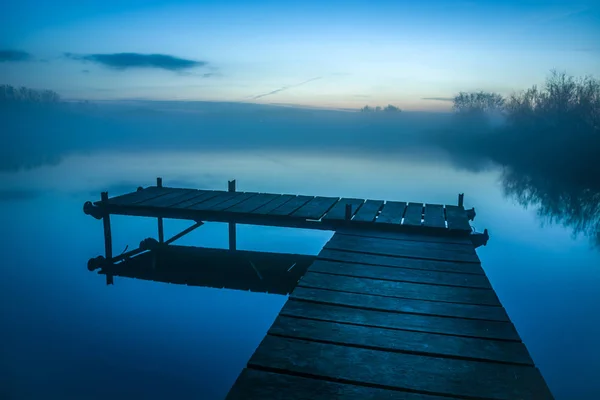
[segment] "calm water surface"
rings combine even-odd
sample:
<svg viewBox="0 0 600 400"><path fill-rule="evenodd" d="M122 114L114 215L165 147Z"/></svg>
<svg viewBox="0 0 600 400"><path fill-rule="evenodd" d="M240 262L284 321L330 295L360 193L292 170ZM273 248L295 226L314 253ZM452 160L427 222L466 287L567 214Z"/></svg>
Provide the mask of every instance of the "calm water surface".
<svg viewBox="0 0 600 400"><path fill-rule="evenodd" d="M591 248L587 237L573 238L569 229L556 225L543 226L534 208L526 209L504 196L497 169L476 173L456 169L441 157L426 161L385 158L255 151L248 153L97 153L67 157L56 165L0 174L2 184L0 216L2 228L3 277L0 281L2 312L0 398L28 399L185 398L222 399L287 300L284 296L181 286L115 277L115 286L105 286L104 278L86 270L87 259L103 253L102 224L82 212L83 201L98 199L102 189L114 195L155 183L156 176L162 176L166 185L225 190L228 178L238 180L238 190L310 194L455 204L458 192L465 192L465 205L477 209L476 228L488 228L492 237L488 245L477 250L489 279L557 399L599 399L600 391L600 252ZM332 232L238 226L238 247L242 249L317 254ZM141 239L156 235L155 219L113 217L114 252L137 246ZM222 224L208 224L181 240L179 244L227 247L227 227ZM168 220L165 227L167 237L186 227L189 223Z"/></svg>

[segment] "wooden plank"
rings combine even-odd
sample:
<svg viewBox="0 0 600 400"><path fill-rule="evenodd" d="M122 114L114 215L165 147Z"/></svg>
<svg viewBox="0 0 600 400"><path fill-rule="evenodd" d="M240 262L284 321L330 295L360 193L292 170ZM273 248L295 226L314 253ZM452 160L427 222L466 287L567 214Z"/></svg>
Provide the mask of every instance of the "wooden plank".
<svg viewBox="0 0 600 400"><path fill-rule="evenodd" d="M187 189L171 189L171 193L168 193L157 198L153 198L140 201L136 202L135 205L144 206L144 207L148 206L153 207L160 207L165 204L169 204L173 202L173 200L186 195L194 194L197 190Z"/></svg>
<svg viewBox="0 0 600 400"><path fill-rule="evenodd" d="M446 205L445 212L446 210L446 218L449 230L457 230L470 231L472 230L467 218L466 212L462 206L456 206Z"/></svg>
<svg viewBox="0 0 600 400"><path fill-rule="evenodd" d="M410 202L407 206L405 211L403 225L414 226L421 226L423 210L423 203L414 203Z"/></svg>
<svg viewBox="0 0 600 400"><path fill-rule="evenodd" d="M459 336L512 341L521 341L512 323L508 322L452 318L429 315L387 312L325 304L311 303L303 301L289 300L280 311L280 315L334 322L403 330L426 332Z"/></svg>
<svg viewBox="0 0 600 400"><path fill-rule="evenodd" d="M289 215L293 217L303 218L317 220L321 218L324 214L338 202L339 198L327 197L314 197L304 205Z"/></svg>
<svg viewBox="0 0 600 400"><path fill-rule="evenodd" d="M241 203L244 201L249 199L257 195L259 193L245 192L236 192L239 194L230 199L218 204L212 206L207 210L212 211L229 211L229 208Z"/></svg>
<svg viewBox="0 0 600 400"><path fill-rule="evenodd" d="M315 341L321 341L338 344L358 346L387 351L407 352L438 357L447 357L526 365L535 365L523 343L461 337L428 333L387 329L296 318L279 316L269 330L268 334Z"/></svg>
<svg viewBox="0 0 600 400"><path fill-rule="evenodd" d="M364 264L417 269L466 274L485 274L480 264L432 260L428 260L377 255L358 253L332 249L323 249L317 257L324 260L341 261L353 263L360 263Z"/></svg>
<svg viewBox="0 0 600 400"><path fill-rule="evenodd" d="M453 286L477 288L492 289L486 275L464 274L450 273L424 270L361 264L322 260L317 259L311 266L310 271L355 277L359 277L385 280Z"/></svg>
<svg viewBox="0 0 600 400"><path fill-rule="evenodd" d="M394 224L400 224L402 220L404 212L406 207L406 203L402 202L387 201L384 205L382 210L375 222L377 223Z"/></svg>
<svg viewBox="0 0 600 400"><path fill-rule="evenodd" d="M336 233L323 248L350 251L368 254L377 254L384 255L427 259L466 262L480 262L474 249L465 246L449 244L402 241L397 240L375 239L361 237L342 235Z"/></svg>
<svg viewBox="0 0 600 400"><path fill-rule="evenodd" d="M345 220L346 212L346 204L351 204L351 216L353 217L359 209L364 202L364 199L348 198L341 198L327 213L322 219L325 220Z"/></svg>
<svg viewBox="0 0 600 400"><path fill-rule="evenodd" d="M261 193L246 200L227 209L228 212L245 213L249 213L261 207L265 206L276 199L282 195L274 194Z"/></svg>
<svg viewBox="0 0 600 400"><path fill-rule="evenodd" d="M473 244L469 237L462 237L443 235L426 234L398 232L393 232L377 230L365 229L342 228L335 231L338 232L336 233L347 235L367 237L399 240L423 242L461 244L467 246L473 247Z"/></svg>
<svg viewBox="0 0 600 400"><path fill-rule="evenodd" d="M363 386L349 384L279 373L271 372L249 368L245 368L237 379L225 400L265 400L269 399L278 400L329 400L333 399L360 400L448 400L448 397L443 397Z"/></svg>
<svg viewBox="0 0 600 400"><path fill-rule="evenodd" d="M361 294L342 292L330 290L300 287L296 287L290 297L292 299L368 309L383 311L430 315L461 318L510 322L508 317L503 307L494 307L466 304L447 303L403 298L398 298Z"/></svg>
<svg viewBox="0 0 600 400"><path fill-rule="evenodd" d="M359 208L353 219L354 222L373 222L384 204L384 202L379 200L366 200L364 204Z"/></svg>
<svg viewBox="0 0 600 400"><path fill-rule="evenodd" d="M423 225L428 227L441 228L446 228L445 220L444 207L443 205L429 204L425 204L424 211L424 220Z"/></svg>
<svg viewBox="0 0 600 400"><path fill-rule="evenodd" d="M292 213L314 198L314 197L310 196L298 195L268 213L270 215L277 215L284 216L288 215Z"/></svg>
<svg viewBox="0 0 600 400"><path fill-rule="evenodd" d="M152 198L169 193L167 189L163 188L159 188L155 186L150 186L152 187L145 188L141 190L110 198L108 201L109 204L114 205L130 205L143 200ZM96 202L97 205L101 202Z"/></svg>
<svg viewBox="0 0 600 400"><path fill-rule="evenodd" d="M212 207L234 198L242 194L241 192L221 192L216 196L212 198L202 202L187 207L187 209L194 210L208 210Z"/></svg>
<svg viewBox="0 0 600 400"><path fill-rule="evenodd" d="M296 196L294 195L285 194L280 196L272 201L252 211L253 214L267 214L272 211L278 208L288 202L296 198Z"/></svg>
<svg viewBox="0 0 600 400"><path fill-rule="evenodd" d="M335 290L354 293L359 293L393 297L456 303L473 304L493 306L500 306L497 296L493 290L422 284L388 281L366 278L359 278L337 275L314 273L309 269L299 282L298 286Z"/></svg>
<svg viewBox="0 0 600 400"><path fill-rule="evenodd" d="M177 209L184 209L186 208L214 198L226 192L222 191L204 191L204 192L185 200L177 202L168 206Z"/></svg>
<svg viewBox="0 0 600 400"><path fill-rule="evenodd" d="M432 357L359 348L294 339L268 335L257 349L248 364L249 367L268 369L272 371L289 371L296 374L308 374L334 380L430 393L450 396L492 399L551 399L552 397L539 371L531 366L512 365Z"/></svg>

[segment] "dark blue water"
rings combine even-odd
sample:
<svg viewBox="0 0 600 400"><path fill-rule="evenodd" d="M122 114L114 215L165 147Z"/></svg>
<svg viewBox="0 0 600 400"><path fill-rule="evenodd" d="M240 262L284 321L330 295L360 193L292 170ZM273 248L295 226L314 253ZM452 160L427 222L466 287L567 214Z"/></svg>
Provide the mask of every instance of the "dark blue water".
<svg viewBox="0 0 600 400"><path fill-rule="evenodd" d="M476 228L489 228L491 236L488 246L477 249L485 270L513 322L557 399L600 399L600 254L585 237L573 238L570 229L557 225L543 225L534 208L525 209L503 193L499 171L471 172L457 170L441 158L427 160L367 158L321 154L305 155L256 151L252 153L145 153L136 155L109 153L67 157L56 165L0 174L3 190L0 205L3 262L0 283L2 317L0 371L0 398L23 399L187 398L222 399L287 300L284 296L164 284L116 277L114 286L106 286L104 278L86 270L87 259L103 253L102 223L82 213L83 201L96 200L103 189L114 195L155 183L156 176L162 176L166 185L186 185L211 189L225 189L228 179L237 178L239 190L296 193L455 204L458 192L465 192L465 205L477 209ZM317 254L332 233L273 228L238 226L238 247L242 249ZM156 235L156 220L117 216L113 218L114 252L135 247L145 237ZM177 243L226 248L227 226L209 223ZM167 237L188 226L186 222L168 220L165 227Z"/></svg>

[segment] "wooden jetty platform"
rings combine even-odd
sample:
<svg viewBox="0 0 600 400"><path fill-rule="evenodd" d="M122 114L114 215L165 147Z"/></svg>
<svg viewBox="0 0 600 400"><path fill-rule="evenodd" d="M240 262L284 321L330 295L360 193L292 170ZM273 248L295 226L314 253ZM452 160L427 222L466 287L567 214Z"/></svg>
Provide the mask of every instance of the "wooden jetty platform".
<svg viewBox="0 0 600 400"><path fill-rule="evenodd" d="M162 187L160 178L157 185L112 198L103 192L101 201L84 205L84 212L104 221L106 255L90 260L89 270L100 269L110 284L114 275L131 276L143 274L124 263L147 254L158 254L172 247L172 242L209 220L230 223L230 251L235 255L235 227L236 223L332 230L334 234L318 255L307 262L290 278L280 271L272 274L287 282L280 289L291 294L275 321L229 392L227 399L440 399L553 399L550 391L485 275L474 247L487 243L488 234L474 234L468 221L476 216L474 210L464 210L461 195L457 206L373 200L241 192L235 192L235 181L230 182L229 191L210 191ZM158 240L145 239L139 248L115 257L111 253L110 214L158 217ZM162 218L190 219L195 224L169 240L164 240ZM247 289L238 279L232 288ZM288 264L284 262L270 267L274 271ZM215 260L228 256L213 254Z"/></svg>

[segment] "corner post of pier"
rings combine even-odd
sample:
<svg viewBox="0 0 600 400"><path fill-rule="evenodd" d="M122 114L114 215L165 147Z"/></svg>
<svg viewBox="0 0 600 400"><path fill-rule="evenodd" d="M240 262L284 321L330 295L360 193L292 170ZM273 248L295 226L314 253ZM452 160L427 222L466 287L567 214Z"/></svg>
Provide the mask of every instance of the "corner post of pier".
<svg viewBox="0 0 600 400"><path fill-rule="evenodd" d="M101 192L101 201L102 215L104 235L105 253L105 258L107 262L112 264L113 260L112 245L112 238L111 229L110 214L107 209L108 203L108 192ZM113 284L113 276L109 274L106 274L107 284Z"/></svg>
<svg viewBox="0 0 600 400"><path fill-rule="evenodd" d="M111 230L110 215L107 210L108 202L108 192L102 192L101 194L102 216L104 232L105 250L105 256L106 260L110 262L112 259L112 237Z"/></svg>
<svg viewBox="0 0 600 400"><path fill-rule="evenodd" d="M232 250L236 250L236 224L233 222L229 222L229 249ZM228 181L228 192L236 192L236 180L234 179L235 180Z"/></svg>
<svg viewBox="0 0 600 400"><path fill-rule="evenodd" d="M459 207L463 207L464 205L464 193L459 193L458 198L458 205Z"/></svg>
<svg viewBox="0 0 600 400"><path fill-rule="evenodd" d="M347 203L346 205L345 203L345 216L344 218L346 222L350 221L352 218L352 205L351 203Z"/></svg>
<svg viewBox="0 0 600 400"><path fill-rule="evenodd" d="M164 236L163 219L162 217L158 217L158 239L159 243L164 243ZM157 186L158 188L162 188L163 186L161 177L157 177Z"/></svg>

